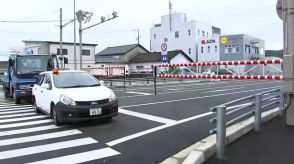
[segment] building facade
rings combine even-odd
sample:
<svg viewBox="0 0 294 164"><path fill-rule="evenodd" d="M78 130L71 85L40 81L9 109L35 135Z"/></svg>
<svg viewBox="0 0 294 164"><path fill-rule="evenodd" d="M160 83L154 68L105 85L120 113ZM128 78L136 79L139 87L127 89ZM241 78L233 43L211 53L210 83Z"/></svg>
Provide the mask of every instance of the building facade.
<svg viewBox="0 0 294 164"><path fill-rule="evenodd" d="M23 41L25 44L25 48L31 49L32 53L35 54L41 54L56 55L60 56L60 44L59 42L45 41ZM95 65L95 48L98 44L83 44L82 47L82 68L87 68L91 66ZM75 67L74 54L74 43L63 42L62 51L62 55L63 53L64 57L68 58L68 64L65 64L65 69L74 69ZM77 42L76 51L76 68L80 70L80 58L79 45ZM59 63L61 63L61 60L59 60Z"/></svg>
<svg viewBox="0 0 294 164"><path fill-rule="evenodd" d="M198 51L199 61L222 61L245 60L256 60L265 58L265 44L264 40L263 40L243 34L239 34L237 35L225 35L217 37L207 38L201 38L199 41L199 47ZM251 65L245 65L241 66L226 66L235 72L244 73L253 67L255 67ZM258 68L253 71L255 73L261 73L263 69Z"/></svg>
<svg viewBox="0 0 294 164"><path fill-rule="evenodd" d="M214 36L219 36L221 33L221 29L198 21L193 20L188 22L186 14L182 13L175 13L170 15L172 16L166 15L161 17L161 24L155 24L150 30L150 52L158 52L163 51L161 47L164 42L167 46L167 51L179 50L183 50L193 61L198 61L197 50L198 52L198 42L199 38L206 38Z"/></svg>

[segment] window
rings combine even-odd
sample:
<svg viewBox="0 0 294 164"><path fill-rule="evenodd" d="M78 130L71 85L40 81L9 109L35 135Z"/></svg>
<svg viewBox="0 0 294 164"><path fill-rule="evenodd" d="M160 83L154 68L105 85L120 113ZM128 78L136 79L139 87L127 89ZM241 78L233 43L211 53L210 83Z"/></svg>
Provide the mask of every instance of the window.
<svg viewBox="0 0 294 164"><path fill-rule="evenodd" d="M77 86L91 87L96 86L100 86L100 84L97 79L88 73L86 72L59 72L59 74L53 74L53 78L55 86L55 87L60 88L73 88Z"/></svg>
<svg viewBox="0 0 294 164"><path fill-rule="evenodd" d="M86 56L90 56L90 50L82 50L82 55Z"/></svg>
<svg viewBox="0 0 294 164"><path fill-rule="evenodd" d="M218 51L218 46L215 46L215 53L219 52Z"/></svg>
<svg viewBox="0 0 294 164"><path fill-rule="evenodd" d="M168 38L164 38L164 42L168 42Z"/></svg>
<svg viewBox="0 0 294 164"><path fill-rule="evenodd" d="M240 47L237 43L236 48L236 53L239 53L240 51Z"/></svg>
<svg viewBox="0 0 294 164"><path fill-rule="evenodd" d="M190 37L191 33L191 30L188 30L188 34Z"/></svg>
<svg viewBox="0 0 294 164"><path fill-rule="evenodd" d="M177 30L175 33L175 38L179 38L179 32Z"/></svg>
<svg viewBox="0 0 294 164"><path fill-rule="evenodd" d="M202 45L201 49L201 53L203 53L204 52L203 47Z"/></svg>
<svg viewBox="0 0 294 164"><path fill-rule="evenodd" d="M198 28L198 36L200 36L200 30Z"/></svg>
<svg viewBox="0 0 294 164"><path fill-rule="evenodd" d="M144 69L144 65L137 65L136 68L139 69Z"/></svg>
<svg viewBox="0 0 294 164"><path fill-rule="evenodd" d="M202 31L202 37L205 37L205 31Z"/></svg>
<svg viewBox="0 0 294 164"><path fill-rule="evenodd" d="M63 55L67 55L68 54L68 50L66 49L62 49L62 53ZM60 49L58 47L57 51L57 55L60 55Z"/></svg>
<svg viewBox="0 0 294 164"><path fill-rule="evenodd" d="M154 34L154 39L156 39L156 34Z"/></svg>
<svg viewBox="0 0 294 164"><path fill-rule="evenodd" d="M43 84L48 84L49 86L49 90L53 89L52 88L51 78L49 74L46 74L43 80Z"/></svg>
<svg viewBox="0 0 294 164"><path fill-rule="evenodd" d="M232 45L228 45L228 53L232 53Z"/></svg>
<svg viewBox="0 0 294 164"><path fill-rule="evenodd" d="M208 53L210 53L210 46L208 46Z"/></svg>
<svg viewBox="0 0 294 164"><path fill-rule="evenodd" d="M189 54L191 54L191 48L189 48L188 52L189 50Z"/></svg>
<svg viewBox="0 0 294 164"><path fill-rule="evenodd" d="M225 53L228 53L228 45L225 45Z"/></svg>
<svg viewBox="0 0 294 164"><path fill-rule="evenodd" d="M207 31L207 38L209 34L208 33Z"/></svg>
<svg viewBox="0 0 294 164"><path fill-rule="evenodd" d="M236 46L234 45L232 45L232 53L236 53Z"/></svg>

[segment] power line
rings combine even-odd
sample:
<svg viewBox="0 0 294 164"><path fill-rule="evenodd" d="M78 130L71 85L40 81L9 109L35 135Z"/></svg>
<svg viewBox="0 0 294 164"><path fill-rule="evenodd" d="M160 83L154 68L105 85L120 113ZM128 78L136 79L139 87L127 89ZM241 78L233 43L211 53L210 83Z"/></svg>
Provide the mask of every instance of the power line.
<svg viewBox="0 0 294 164"><path fill-rule="evenodd" d="M0 23L49 23L54 22L58 22L61 20L39 20L33 21L35 20L25 21L13 21L1 20ZM70 19L66 19L68 20L64 20L67 21L72 20Z"/></svg>

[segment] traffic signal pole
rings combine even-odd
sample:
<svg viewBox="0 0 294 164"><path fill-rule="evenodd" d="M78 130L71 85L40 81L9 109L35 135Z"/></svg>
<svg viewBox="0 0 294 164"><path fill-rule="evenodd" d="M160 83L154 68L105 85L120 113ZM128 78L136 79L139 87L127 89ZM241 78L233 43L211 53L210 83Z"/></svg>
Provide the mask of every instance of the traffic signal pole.
<svg viewBox="0 0 294 164"><path fill-rule="evenodd" d="M294 1L292 0L278 0L277 7L277 13L279 17L283 20L284 45L284 57L283 55L284 60L283 67L284 76L283 87L284 95L286 95L286 100L288 100L286 103L287 106L285 107L286 111L286 124L294 126Z"/></svg>

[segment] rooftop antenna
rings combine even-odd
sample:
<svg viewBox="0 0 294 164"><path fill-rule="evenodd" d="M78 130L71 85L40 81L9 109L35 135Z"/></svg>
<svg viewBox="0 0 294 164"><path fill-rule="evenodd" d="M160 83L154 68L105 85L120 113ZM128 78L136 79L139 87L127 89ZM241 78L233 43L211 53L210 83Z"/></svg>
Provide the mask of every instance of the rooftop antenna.
<svg viewBox="0 0 294 164"><path fill-rule="evenodd" d="M169 1L169 19L170 27L170 31L172 31L172 15L171 17L172 11L172 5L170 0Z"/></svg>

